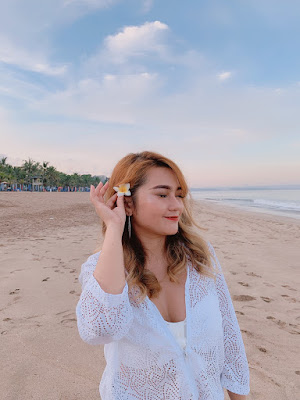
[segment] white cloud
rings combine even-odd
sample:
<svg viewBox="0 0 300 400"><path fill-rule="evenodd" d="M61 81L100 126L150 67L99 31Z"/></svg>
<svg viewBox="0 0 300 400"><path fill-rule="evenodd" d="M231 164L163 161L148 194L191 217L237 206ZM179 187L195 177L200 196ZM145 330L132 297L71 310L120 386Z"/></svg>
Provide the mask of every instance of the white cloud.
<svg viewBox="0 0 300 400"><path fill-rule="evenodd" d="M224 71L220 73L217 76L220 81L224 81L229 79L232 75L232 72L228 71Z"/></svg>
<svg viewBox="0 0 300 400"><path fill-rule="evenodd" d="M96 9L107 8L120 0L44 0L41 2L37 0L11 0L9 1L0 1L0 63L16 66L22 69L39 73L51 76L63 75L67 70L67 65L57 64L51 61L52 50L51 39L51 35L59 26L71 23L82 16Z"/></svg>
<svg viewBox="0 0 300 400"><path fill-rule="evenodd" d="M123 30L115 35L108 36L104 41L105 47L112 61L119 62L124 62L130 57L147 55L149 53L160 54L164 52L165 48L163 41L163 35L169 29L167 25L159 21L152 22L147 22L140 26L127 26L123 28Z"/></svg>
<svg viewBox="0 0 300 400"><path fill-rule="evenodd" d="M31 105L33 109L42 113L48 113L54 115L60 115L93 121L115 123L120 124L134 124L137 119L137 115L136 110L152 97L160 83L158 77L154 74L144 72L139 74L120 75L112 74L105 74L100 81L92 79L84 79L74 84L66 90L45 96L43 100L39 100Z"/></svg>
<svg viewBox="0 0 300 400"><path fill-rule="evenodd" d="M16 66L22 69L40 73L47 75L55 76L64 74L67 69L67 65L59 65L55 66L48 63L43 54L36 54L33 52L28 51L23 48L16 46L3 36L0 36L0 63Z"/></svg>
<svg viewBox="0 0 300 400"><path fill-rule="evenodd" d="M10 1L0 1L0 32L6 32L10 39L14 39L20 43L32 39L39 43L44 33L55 29L59 25L72 22L84 15L96 9L100 9L110 6L120 0L43 0L42 2L38 0L10 0Z"/></svg>

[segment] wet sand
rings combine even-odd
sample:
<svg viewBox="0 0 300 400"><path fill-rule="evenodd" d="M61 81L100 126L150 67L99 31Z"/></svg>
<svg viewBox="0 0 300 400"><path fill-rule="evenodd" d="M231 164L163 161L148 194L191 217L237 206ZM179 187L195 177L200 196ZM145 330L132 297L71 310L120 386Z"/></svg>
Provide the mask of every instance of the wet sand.
<svg viewBox="0 0 300 400"><path fill-rule="evenodd" d="M39 399L52 400L99 400L98 387L105 364L102 346L90 346L81 340L77 330L75 309L81 290L78 278L82 264L95 250L101 238L99 219L89 201L89 193L12 193L0 192L0 319L1 347L0 354L2 365L0 399L10 400ZM198 200L194 205L198 223L208 229L201 234L213 244L225 275L242 333L250 368L251 390L248 399L281 400L296 399L300 391L300 366L298 362L300 325L300 291L299 256L300 220L245 211Z"/></svg>

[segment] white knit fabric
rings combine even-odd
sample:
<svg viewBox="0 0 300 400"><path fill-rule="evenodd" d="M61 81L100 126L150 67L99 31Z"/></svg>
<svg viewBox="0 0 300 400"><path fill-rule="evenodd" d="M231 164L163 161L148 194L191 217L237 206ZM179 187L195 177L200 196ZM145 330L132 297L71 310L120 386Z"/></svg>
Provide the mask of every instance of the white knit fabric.
<svg viewBox="0 0 300 400"><path fill-rule="evenodd" d="M188 271L185 287L186 321L186 347L185 352L175 338L154 303L147 297L139 305L133 300L134 286L129 292L127 281L121 294L105 293L93 275L100 252L90 256L82 266L79 280L82 286L82 292L76 308L78 330L82 340L92 345L104 344L104 353L107 364L103 373L99 388L102 400L224 400L224 388L238 394L246 395L250 392L249 379L249 369L243 341L235 312L224 276L219 261L214 265L218 273L216 285L212 278L198 274L189 261L187 265ZM211 253L216 257L213 246L208 242Z"/></svg>

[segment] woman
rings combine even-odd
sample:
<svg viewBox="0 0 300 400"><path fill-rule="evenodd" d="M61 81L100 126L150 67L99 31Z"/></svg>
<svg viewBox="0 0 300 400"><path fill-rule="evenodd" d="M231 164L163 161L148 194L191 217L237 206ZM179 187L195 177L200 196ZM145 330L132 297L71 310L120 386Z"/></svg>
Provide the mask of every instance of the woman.
<svg viewBox="0 0 300 400"><path fill-rule="evenodd" d="M227 391L231 400L245 399L249 391L249 370L243 341L233 306L223 273L212 245L199 235L195 227L203 229L196 224L191 213L188 186L178 166L168 158L156 153L144 151L136 154L131 153L120 160L114 169L110 179L105 185L91 186L90 199L103 223L104 240L101 250L89 257L82 267L79 279L82 286L82 292L76 310L79 334L84 341L93 345L103 344L106 363L99 388L102 400L176 400L219 400L224 399L224 387ZM130 188L125 197L121 191L121 184L128 184L125 188Z"/></svg>

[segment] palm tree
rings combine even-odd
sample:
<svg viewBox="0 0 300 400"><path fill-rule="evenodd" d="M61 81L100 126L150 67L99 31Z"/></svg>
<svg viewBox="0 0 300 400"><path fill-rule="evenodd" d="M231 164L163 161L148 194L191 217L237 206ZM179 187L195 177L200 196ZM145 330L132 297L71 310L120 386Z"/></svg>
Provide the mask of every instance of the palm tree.
<svg viewBox="0 0 300 400"><path fill-rule="evenodd" d="M0 162L1 164L1 166L5 166L7 158L8 157L2 157Z"/></svg>
<svg viewBox="0 0 300 400"><path fill-rule="evenodd" d="M40 165L40 163L39 162L35 162L29 158L29 160L28 161L24 160L23 159L24 163L21 168L25 171L26 175L26 179L25 180L27 185L32 182L32 178L34 174L38 172ZM31 192L33 189L33 187L31 187Z"/></svg>
<svg viewBox="0 0 300 400"><path fill-rule="evenodd" d="M47 168L46 172L46 176L47 182L48 182L50 186L57 186L59 182L59 177L60 179L59 173L56 169L55 167L51 166Z"/></svg>
<svg viewBox="0 0 300 400"><path fill-rule="evenodd" d="M49 162L47 162L43 161L42 164L42 180L43 188L45 187L47 179L46 180L47 170Z"/></svg>
<svg viewBox="0 0 300 400"><path fill-rule="evenodd" d="M70 176L70 180L69 182L71 187L75 187L79 186L79 181L80 177L78 173L75 173Z"/></svg>

